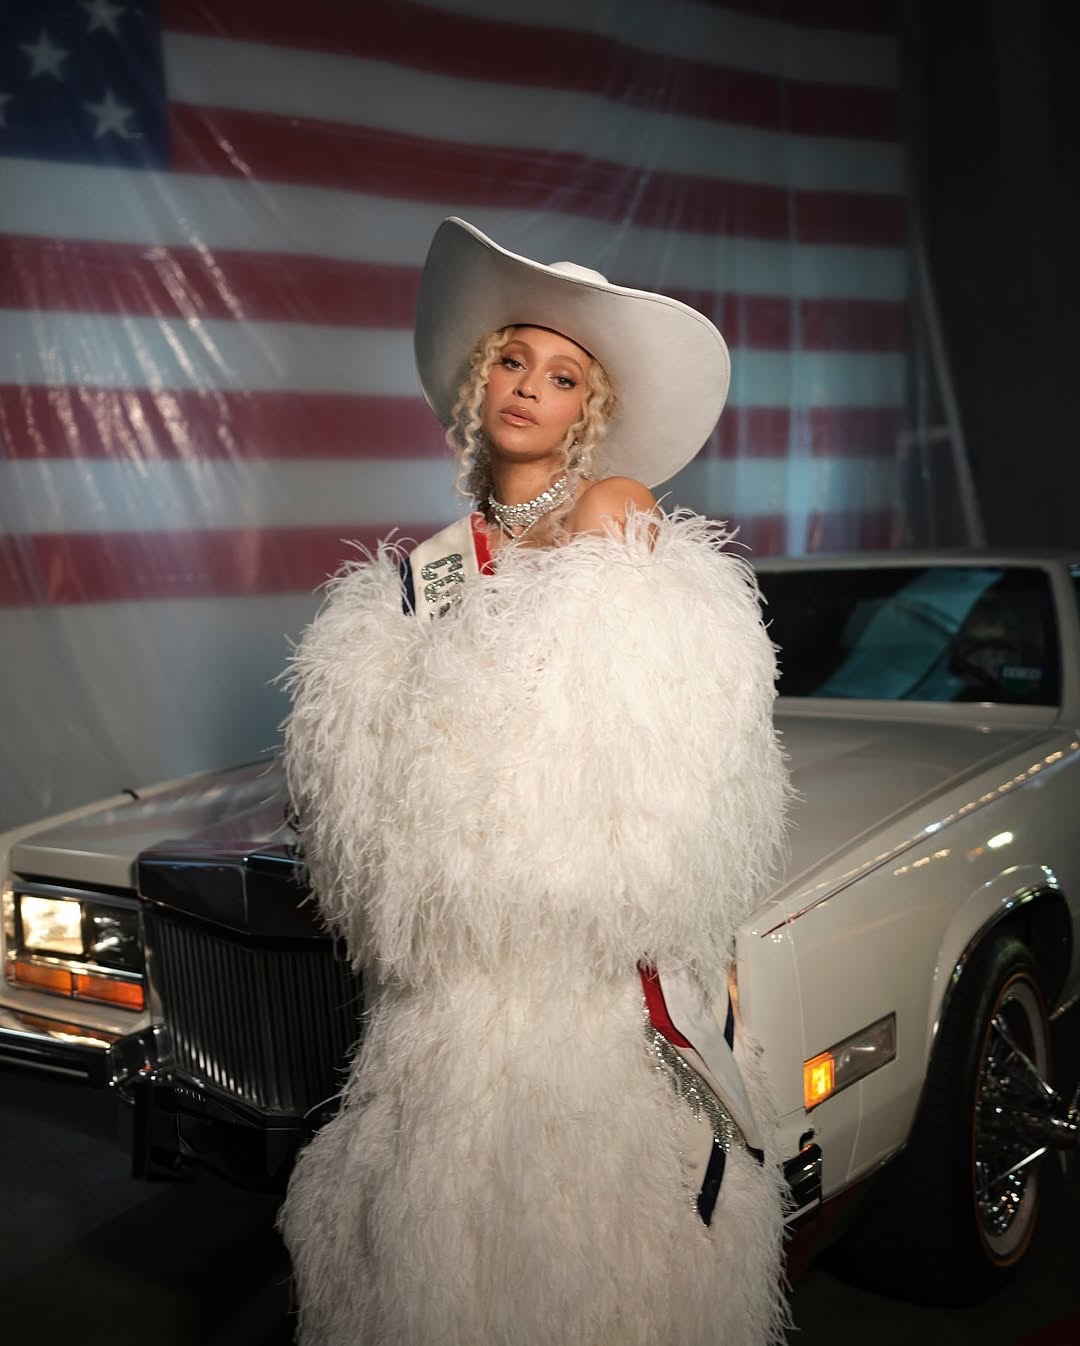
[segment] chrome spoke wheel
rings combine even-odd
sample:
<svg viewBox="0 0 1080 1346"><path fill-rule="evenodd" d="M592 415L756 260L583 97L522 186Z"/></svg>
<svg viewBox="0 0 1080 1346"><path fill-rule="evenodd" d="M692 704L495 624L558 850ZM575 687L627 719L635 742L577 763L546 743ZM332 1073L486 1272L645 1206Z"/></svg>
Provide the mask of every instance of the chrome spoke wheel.
<svg viewBox="0 0 1080 1346"><path fill-rule="evenodd" d="M1007 1265L1023 1252L1032 1232L1037 1204L1038 1173L1045 1148L1024 1135L1023 1118L1026 1112L1036 1112L1042 1104L1049 1064L1049 1040L1045 1014L1037 987L1025 973L1017 973L1000 989L986 1032L976 1080L973 1140L973 1174L979 1232L988 1255L999 1265Z"/></svg>

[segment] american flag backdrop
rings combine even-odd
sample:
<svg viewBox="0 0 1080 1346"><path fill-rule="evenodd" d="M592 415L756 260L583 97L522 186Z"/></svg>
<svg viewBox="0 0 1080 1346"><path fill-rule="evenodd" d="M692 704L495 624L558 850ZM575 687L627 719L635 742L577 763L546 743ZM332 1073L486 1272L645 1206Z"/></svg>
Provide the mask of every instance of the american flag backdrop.
<svg viewBox="0 0 1080 1346"><path fill-rule="evenodd" d="M3 632L0 827L114 790L272 750L284 704L270 681L318 600L313 591L349 551L342 540L426 535L461 512L440 430L418 394L410 331L420 266L439 220L458 213L510 249L544 261L577 260L621 283L676 295L712 316L733 349L732 397L713 441L667 489L667 499L733 521L756 555L890 544L905 512L896 454L909 385L909 252L898 45L889 4L865 0L520 0L511 7L493 0L7 0L0 12L0 620Z"/></svg>

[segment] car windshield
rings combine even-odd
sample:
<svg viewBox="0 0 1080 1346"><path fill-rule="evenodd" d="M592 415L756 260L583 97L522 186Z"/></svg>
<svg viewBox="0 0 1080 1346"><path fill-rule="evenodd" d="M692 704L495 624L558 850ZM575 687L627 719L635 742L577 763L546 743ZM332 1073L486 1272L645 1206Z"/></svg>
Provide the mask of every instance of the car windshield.
<svg viewBox="0 0 1080 1346"><path fill-rule="evenodd" d="M978 566L900 566L864 568L762 570L759 574L769 632L779 650L780 696L945 702L970 701L1045 706L1059 703L1060 667L1057 635L1048 575L1038 568Z"/></svg>

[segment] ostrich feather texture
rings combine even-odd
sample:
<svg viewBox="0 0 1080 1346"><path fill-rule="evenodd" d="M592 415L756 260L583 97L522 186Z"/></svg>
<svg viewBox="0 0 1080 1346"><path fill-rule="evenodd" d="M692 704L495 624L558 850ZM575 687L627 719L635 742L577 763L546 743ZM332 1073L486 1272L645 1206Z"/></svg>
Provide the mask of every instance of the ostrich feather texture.
<svg viewBox="0 0 1080 1346"><path fill-rule="evenodd" d="M426 623L402 612L398 551L389 546L341 571L289 664L292 709L285 725L285 765L319 909L365 975L369 1006L364 1040L352 1061L340 1111L299 1156L280 1221L296 1270L304 1346L759 1346L782 1333L780 1181L774 1155L763 1167L733 1149L711 1227L700 1224L687 1165L696 1125L646 1051L638 963L689 967L712 992L725 981L735 930L765 896L781 855L786 778L772 723L774 660L749 566L727 550L721 526L684 512L658 522L632 518L625 538L578 536L559 549L508 548L444 619ZM744 1048L748 1085L765 1109L760 1071Z"/></svg>

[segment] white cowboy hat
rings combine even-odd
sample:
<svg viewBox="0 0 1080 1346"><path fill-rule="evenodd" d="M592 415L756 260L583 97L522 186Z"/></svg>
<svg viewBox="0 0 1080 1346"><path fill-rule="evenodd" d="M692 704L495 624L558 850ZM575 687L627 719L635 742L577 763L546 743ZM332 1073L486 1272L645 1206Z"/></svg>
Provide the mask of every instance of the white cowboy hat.
<svg viewBox="0 0 1080 1346"><path fill-rule="evenodd" d="M473 347L488 332L509 325L529 325L554 329L584 348L604 365L618 401L608 434L593 456L596 476L627 475L652 488L671 477L696 455L713 429L724 405L730 381L730 358L723 336L705 316L673 298L610 284L602 274L568 261L545 265L507 251L464 220L452 216L441 223L433 238L421 279L415 325L415 355L423 395L439 420L447 426Z"/></svg>

